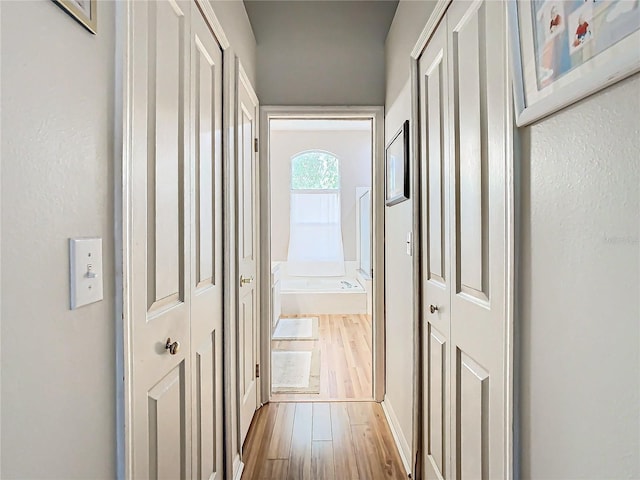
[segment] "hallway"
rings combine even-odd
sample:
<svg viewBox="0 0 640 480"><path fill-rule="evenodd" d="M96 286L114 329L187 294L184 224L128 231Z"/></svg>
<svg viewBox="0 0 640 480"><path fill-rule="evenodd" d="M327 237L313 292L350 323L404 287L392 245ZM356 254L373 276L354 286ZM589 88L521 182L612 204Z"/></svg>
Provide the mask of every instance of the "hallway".
<svg viewBox="0 0 640 480"><path fill-rule="evenodd" d="M244 454L245 467L242 480L266 479L283 480L319 480L323 479L350 480L402 479L407 478L381 405L373 402L335 402L331 403L270 403L258 410L255 416L245 443Z"/></svg>

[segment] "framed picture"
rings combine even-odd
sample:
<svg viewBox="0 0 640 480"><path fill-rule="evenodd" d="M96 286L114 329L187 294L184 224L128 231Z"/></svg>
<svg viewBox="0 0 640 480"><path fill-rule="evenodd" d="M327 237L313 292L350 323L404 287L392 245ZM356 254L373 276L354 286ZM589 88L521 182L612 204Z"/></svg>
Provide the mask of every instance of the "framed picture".
<svg viewBox="0 0 640 480"><path fill-rule="evenodd" d="M396 133L386 148L385 163L385 202L387 206L394 205L409 199L409 122L407 119L403 124L402 128Z"/></svg>
<svg viewBox="0 0 640 480"><path fill-rule="evenodd" d="M65 11L83 26L93 34L97 34L97 0L53 0L57 5Z"/></svg>
<svg viewBox="0 0 640 480"><path fill-rule="evenodd" d="M513 69L516 122L518 126L526 125L561 109L640 70L640 0L510 0L509 7L510 37Z"/></svg>

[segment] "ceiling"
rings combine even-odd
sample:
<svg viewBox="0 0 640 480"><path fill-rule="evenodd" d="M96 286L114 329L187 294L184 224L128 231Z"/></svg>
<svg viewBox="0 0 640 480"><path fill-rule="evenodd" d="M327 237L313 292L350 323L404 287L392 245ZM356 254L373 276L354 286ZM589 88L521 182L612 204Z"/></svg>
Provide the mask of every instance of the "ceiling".
<svg viewBox="0 0 640 480"><path fill-rule="evenodd" d="M398 5L398 0L326 0L322 1L316 0L245 0L244 2L257 43L262 44L274 36L299 32L312 34L324 31L347 38L355 36L383 45Z"/></svg>
<svg viewBox="0 0 640 480"><path fill-rule="evenodd" d="M270 130L275 131L368 131L372 129L371 120L355 120L333 119L321 119L319 118L307 119L282 118L284 119L270 119Z"/></svg>

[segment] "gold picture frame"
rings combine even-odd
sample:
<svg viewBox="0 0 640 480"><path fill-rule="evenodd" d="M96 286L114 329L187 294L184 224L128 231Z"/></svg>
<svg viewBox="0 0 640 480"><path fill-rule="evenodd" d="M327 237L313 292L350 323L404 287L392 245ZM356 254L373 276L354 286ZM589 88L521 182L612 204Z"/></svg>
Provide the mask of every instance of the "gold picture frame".
<svg viewBox="0 0 640 480"><path fill-rule="evenodd" d="M56 4L71 16L91 33L97 34L97 0L53 0L55 4Z"/></svg>

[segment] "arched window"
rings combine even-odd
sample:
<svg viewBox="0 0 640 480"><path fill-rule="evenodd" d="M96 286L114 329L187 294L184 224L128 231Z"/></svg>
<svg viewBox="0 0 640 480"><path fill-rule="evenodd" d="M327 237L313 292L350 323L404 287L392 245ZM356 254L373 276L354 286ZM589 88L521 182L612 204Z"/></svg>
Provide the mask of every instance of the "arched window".
<svg viewBox="0 0 640 480"><path fill-rule="evenodd" d="M340 185L339 159L329 153L320 151L309 151L294 156L291 161L291 190L340 190Z"/></svg>
<svg viewBox="0 0 640 480"><path fill-rule="evenodd" d="M296 155L291 159L290 232L288 259L288 274L299 276L337 276L344 275L344 256L341 223L340 181L339 160L335 156L323 151L308 151Z"/></svg>

